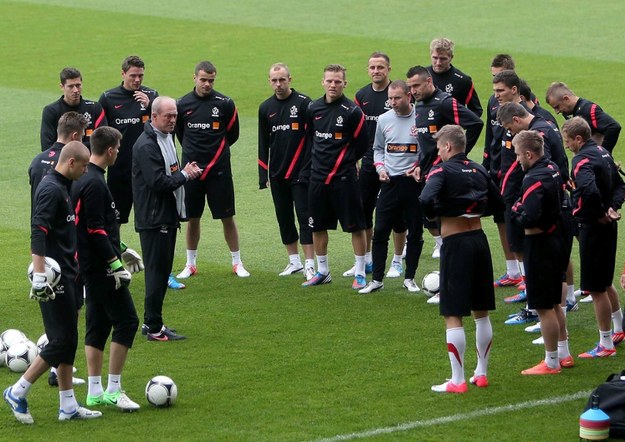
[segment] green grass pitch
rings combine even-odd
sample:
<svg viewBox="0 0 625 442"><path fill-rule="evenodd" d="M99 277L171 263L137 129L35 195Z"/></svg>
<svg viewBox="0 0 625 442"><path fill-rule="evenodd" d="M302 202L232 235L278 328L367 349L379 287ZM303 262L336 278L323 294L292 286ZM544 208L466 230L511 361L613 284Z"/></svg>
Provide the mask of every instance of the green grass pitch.
<svg viewBox="0 0 625 442"><path fill-rule="evenodd" d="M242 257L252 276L245 280L233 277L220 223L204 217L198 272L184 291L169 292L164 309L166 321L190 338L178 343L149 343L138 334L123 376L124 390L143 407L137 414L122 414L106 408L100 421L57 423L58 393L41 378L28 397L36 426L20 427L5 405L0 405L0 439L102 440L106 438L133 440L289 441L338 440L575 440L586 393L624 365L621 353L609 360L581 361L557 377L526 378L519 371L541 360L544 349L529 342L535 337L502 322L519 307L504 305L502 298L513 293L510 289L498 291L498 309L492 316L495 336L489 372L490 388L452 397L429 392L431 384L442 382L450 372L444 340L444 326L436 308L425 304L424 295L409 296L398 280L387 280L383 291L367 297L356 295L340 275L353 261L348 234L332 233L329 251L334 283L303 290L300 277L277 277L288 260L278 234L269 192L257 190L256 119L258 104L272 93L266 80L268 67L279 60L291 66L294 87L316 98L323 94L320 82L324 65L338 62L348 67L348 97L367 82L367 56L376 49L390 54L393 78L403 78L410 65L429 65L429 40L443 35L456 41L455 65L472 76L484 106L491 91L489 64L496 52L513 54L519 74L529 82L541 102L550 81L566 81L578 95L596 101L622 124L625 120L622 87L625 45L622 35L623 3L611 0L599 4L553 1L499 2L328 0L309 1L191 1L0 0L0 196L0 329L19 328L35 341L43 331L38 306L27 298L26 268L29 262L29 196L27 166L38 151L41 107L59 97L58 72L65 66L76 66L83 72L85 97L94 99L120 81L120 60L136 52L147 62L145 84L176 98L191 90L194 64L208 58L218 69L216 89L234 98L239 108L242 134L232 153ZM573 355L591 348L598 337L591 304L568 316ZM178 404L169 409L153 409L142 396L146 382L157 373L171 376L179 386ZM492 222L485 219L498 277L505 268ZM467 319L467 377L475 365L473 320ZM417 279L439 266L429 255L433 242L428 236ZM143 311L143 275L138 275L130 286L140 315ZM19 376L0 367L0 389L12 384ZM138 235L126 225L122 238L132 247L139 249ZM175 268L184 266L184 229L179 237ZM84 353L80 347L77 357L78 375L86 377ZM617 161L625 159L623 140L614 150ZM79 400L85 400L85 386L75 388ZM617 271L625 255L619 250ZM479 158L481 145L471 157Z"/></svg>

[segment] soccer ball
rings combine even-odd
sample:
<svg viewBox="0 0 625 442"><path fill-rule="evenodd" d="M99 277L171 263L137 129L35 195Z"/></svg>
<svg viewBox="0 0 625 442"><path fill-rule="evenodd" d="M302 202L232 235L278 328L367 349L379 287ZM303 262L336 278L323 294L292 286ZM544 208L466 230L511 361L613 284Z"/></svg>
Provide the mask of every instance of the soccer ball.
<svg viewBox="0 0 625 442"><path fill-rule="evenodd" d="M27 340L26 335L22 332L16 329L8 329L0 334L0 339L3 342L6 349L10 348L14 344L23 341Z"/></svg>
<svg viewBox="0 0 625 442"><path fill-rule="evenodd" d="M59 265L57 261L50 257L45 257L45 272L47 279L48 284L52 287L54 287L59 283L61 276L61 270ZM28 268L27 275L32 284L33 272L33 263L31 262Z"/></svg>
<svg viewBox="0 0 625 442"><path fill-rule="evenodd" d="M38 352L41 352L49 342L49 341L46 334L44 333L38 340L36 344L37 348L38 348Z"/></svg>
<svg viewBox="0 0 625 442"><path fill-rule="evenodd" d="M439 271L432 271L424 276L422 283L422 287L426 295L433 296L439 293L440 289L440 276Z"/></svg>
<svg viewBox="0 0 625 442"><path fill-rule="evenodd" d="M5 364L5 357L7 349L5 345L3 340L0 337L0 367L4 366Z"/></svg>
<svg viewBox="0 0 625 442"><path fill-rule="evenodd" d="M21 373L25 372L37 356L37 348L35 344L30 341L23 341L13 344L7 351L5 357L6 366L13 372Z"/></svg>
<svg viewBox="0 0 625 442"><path fill-rule="evenodd" d="M147 384L145 390L145 397L150 404L156 407L167 407L175 403L177 396L177 387L173 380L166 376L154 376Z"/></svg>

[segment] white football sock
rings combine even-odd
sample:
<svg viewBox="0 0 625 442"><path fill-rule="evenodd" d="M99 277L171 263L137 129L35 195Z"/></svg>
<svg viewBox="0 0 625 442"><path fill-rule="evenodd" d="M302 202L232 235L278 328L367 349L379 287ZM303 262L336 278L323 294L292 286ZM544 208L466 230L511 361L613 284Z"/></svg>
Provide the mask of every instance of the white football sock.
<svg viewBox="0 0 625 442"><path fill-rule="evenodd" d="M516 260L506 260L506 269L507 275L511 278L517 278L521 275L520 274L518 263Z"/></svg>
<svg viewBox="0 0 625 442"><path fill-rule="evenodd" d="M326 255L318 255L317 258L317 271L322 274L325 275L329 274L329 269L328 256Z"/></svg>
<svg viewBox="0 0 625 442"><path fill-rule="evenodd" d="M191 250L187 249L186 251L187 259L186 265L192 266L196 266L197 254L197 250Z"/></svg>
<svg viewBox="0 0 625 442"><path fill-rule="evenodd" d="M365 276L365 256L355 256L355 276L359 275L364 276Z"/></svg>
<svg viewBox="0 0 625 442"><path fill-rule="evenodd" d="M75 397L74 390L70 389L71 390L59 391L60 403L60 409L69 414L70 413L76 410L79 406Z"/></svg>
<svg viewBox="0 0 625 442"><path fill-rule="evenodd" d="M465 382L464 369L464 357L466 346L466 339L463 327L458 327L454 328L446 329L446 338L449 358L451 363L452 375L451 382L457 385L461 384Z"/></svg>
<svg viewBox="0 0 625 442"><path fill-rule="evenodd" d="M108 383L106 392L109 393L114 393L120 390L121 390L121 374L117 375L109 374L108 377Z"/></svg>
<svg viewBox="0 0 625 442"><path fill-rule="evenodd" d="M242 263L241 261L240 252L238 249L237 251L231 252L232 261L232 265L237 265Z"/></svg>
<svg viewBox="0 0 625 442"><path fill-rule="evenodd" d="M93 396L99 396L103 394L103 389L101 381L101 376L89 376L88 379L88 395Z"/></svg>
<svg viewBox="0 0 625 442"><path fill-rule="evenodd" d="M622 328L623 318L623 314L621 309L616 310L618 311L612 312L611 316L613 324L613 332L615 333L619 333L623 332L623 326Z"/></svg>
<svg viewBox="0 0 625 442"><path fill-rule="evenodd" d="M487 374L489 357L492 344L493 331L489 316L486 316L475 320L476 328L476 340L477 366L475 372L476 376Z"/></svg>

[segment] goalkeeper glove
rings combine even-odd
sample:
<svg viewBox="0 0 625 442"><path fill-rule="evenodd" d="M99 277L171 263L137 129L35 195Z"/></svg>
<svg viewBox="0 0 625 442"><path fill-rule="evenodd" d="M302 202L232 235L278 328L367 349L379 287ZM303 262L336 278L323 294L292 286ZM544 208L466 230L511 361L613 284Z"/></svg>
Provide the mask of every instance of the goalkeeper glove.
<svg viewBox="0 0 625 442"><path fill-rule="evenodd" d="M115 289L117 290L121 288L122 286L127 287L130 283L132 276L130 272L124 268L120 260L116 258L116 260L109 264L110 268L109 276L113 277L115 281Z"/></svg>
<svg viewBox="0 0 625 442"><path fill-rule="evenodd" d="M126 268L131 274L140 272L144 269L144 265L141 256L134 250L130 248L127 248L122 252L121 257Z"/></svg>
<svg viewBox="0 0 625 442"><path fill-rule="evenodd" d="M41 302L47 302L55 299L55 294L51 286L48 284L46 274L44 273L33 273L32 286L30 291L29 298Z"/></svg>

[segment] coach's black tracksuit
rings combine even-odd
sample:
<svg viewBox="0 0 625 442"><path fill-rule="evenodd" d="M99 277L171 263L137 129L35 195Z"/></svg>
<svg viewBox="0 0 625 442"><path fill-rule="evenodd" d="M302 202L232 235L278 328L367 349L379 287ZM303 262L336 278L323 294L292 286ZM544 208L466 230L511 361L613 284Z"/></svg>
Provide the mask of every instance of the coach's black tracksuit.
<svg viewBox="0 0 625 442"><path fill-rule="evenodd" d="M312 244L312 232L308 224L308 171L301 171L306 156L305 117L311 98L292 89L290 95L284 100L278 99L274 94L259 106L258 119L258 156L259 188L264 190L269 182L283 245L296 242L299 238L293 211L294 206L297 215L302 244Z"/></svg>
<svg viewBox="0 0 625 442"><path fill-rule="evenodd" d="M435 73L431 65L427 68L431 75L434 85L439 89L449 94L456 99L479 117L481 117L483 110L471 77L456 68L450 64L450 69L443 73Z"/></svg>
<svg viewBox="0 0 625 442"><path fill-rule="evenodd" d="M50 366L57 367L61 363L73 365L78 342L77 311L75 288L78 272L78 264L76 260L76 237L75 214L69 192L72 182L54 170L43 178L35 193L31 223L31 252L37 255L51 257L57 261L61 270L61 280L54 289L56 296L54 301L39 303L49 344L41 351L40 355Z"/></svg>
<svg viewBox="0 0 625 442"><path fill-rule="evenodd" d="M101 105L97 101L86 100L81 97L78 106L71 106L66 103L62 95L58 100L44 107L42 114L41 128L40 132L41 144L41 151L43 152L52 146L57 139L57 126L60 118L65 112L73 111L83 115L87 120L88 123L82 143L89 147L89 139L93 131L99 127L108 125L107 119Z"/></svg>
<svg viewBox="0 0 625 442"><path fill-rule="evenodd" d="M118 157L115 164L107 168L107 181L120 215L119 223L127 223L133 200L131 180L132 174L132 148L137 139L143 132L145 123L150 119L151 111L151 104L158 95L157 91L142 85L139 90L148 96L150 103L147 107L134 99L134 91L123 88L123 84L106 91L100 96L99 101L107 117L108 125L117 129L122 133Z"/></svg>
<svg viewBox="0 0 625 442"><path fill-rule="evenodd" d="M145 267L145 281L146 289L144 322L149 328L149 333L158 333L163 325L162 314L162 307L173 262L177 230L180 226L181 215L178 211L176 197L173 192L188 180L182 172L178 162L166 165L157 140L157 134L150 123L146 123L143 134L138 138L133 148L132 186L135 203L135 230L139 232ZM166 174L165 167L169 168L170 174Z"/></svg>
<svg viewBox="0 0 625 442"><path fill-rule="evenodd" d="M602 110L600 106L593 102L582 98L579 98L574 108L573 112L569 114L563 113L564 118L569 119L575 116L579 116L586 120L590 126L593 134L598 133L604 136L602 146L611 153L617 143L621 129L620 124L613 118Z"/></svg>
<svg viewBox="0 0 625 442"><path fill-rule="evenodd" d="M116 259L121 259L121 251L118 219L119 215L112 196L104 178L105 170L90 162L87 173L72 185L71 195L75 206L78 241L78 258L82 275L86 290L86 329L85 344L103 350L112 325L114 329L112 341L131 348L138 326L137 313L128 287L115 288L115 281L111 274L110 263Z"/></svg>

